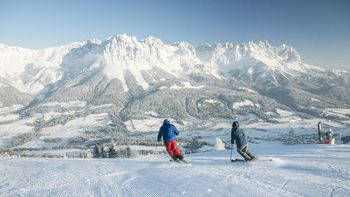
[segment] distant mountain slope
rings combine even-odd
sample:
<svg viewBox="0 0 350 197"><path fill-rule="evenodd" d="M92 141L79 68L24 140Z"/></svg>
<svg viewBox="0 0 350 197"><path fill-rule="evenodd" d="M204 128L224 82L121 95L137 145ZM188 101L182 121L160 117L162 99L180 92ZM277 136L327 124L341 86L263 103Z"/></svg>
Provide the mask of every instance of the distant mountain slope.
<svg viewBox="0 0 350 197"><path fill-rule="evenodd" d="M349 79L342 72L324 70L318 67L303 63L299 54L294 48L283 44L278 47L271 46L267 41L251 42L239 44L227 43L194 47L187 42L183 42L167 45L157 38L151 37L141 40L123 34L110 37L103 41L94 40L74 43L58 47L36 50L0 45L0 66L3 70L0 74L1 87L4 93L9 87L14 89L12 95L8 97L1 95L0 100L3 106L10 106L16 104L27 105L26 110L34 110L49 102L84 101L93 105L115 104L115 113L119 115L121 119L140 117L147 111L155 111L160 117L169 116L179 119L189 116L204 118L212 116L229 118L238 113L242 114L253 113L262 117L264 113L271 108L278 107L315 116L322 116L322 109L326 107L350 107ZM234 106L238 102L250 102L254 105L246 105L237 110Z"/></svg>

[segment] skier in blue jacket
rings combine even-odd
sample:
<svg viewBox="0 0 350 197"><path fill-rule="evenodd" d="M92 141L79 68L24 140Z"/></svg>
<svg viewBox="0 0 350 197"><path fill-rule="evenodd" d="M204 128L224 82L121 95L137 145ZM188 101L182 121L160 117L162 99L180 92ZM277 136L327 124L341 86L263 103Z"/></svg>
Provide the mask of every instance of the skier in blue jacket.
<svg viewBox="0 0 350 197"><path fill-rule="evenodd" d="M163 124L160 129L157 138L158 142L160 142L162 137L163 137L163 141L167 151L173 160L177 160L178 159L183 160L184 157L183 156L181 152L177 149L176 142L176 136L179 135L179 132L173 124L172 125L168 119L164 119Z"/></svg>
<svg viewBox="0 0 350 197"><path fill-rule="evenodd" d="M234 121L232 125L231 134L231 140L232 148L234 143L236 140L237 148L237 152L247 161L251 161L257 158L248 150L248 145L245 133L244 132L239 126L239 122L238 121Z"/></svg>

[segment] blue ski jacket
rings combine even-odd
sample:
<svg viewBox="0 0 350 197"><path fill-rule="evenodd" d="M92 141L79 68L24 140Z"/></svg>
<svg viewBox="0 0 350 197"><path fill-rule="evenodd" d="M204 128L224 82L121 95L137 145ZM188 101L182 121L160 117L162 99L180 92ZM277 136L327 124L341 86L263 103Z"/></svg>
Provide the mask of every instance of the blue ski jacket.
<svg viewBox="0 0 350 197"><path fill-rule="evenodd" d="M238 148L239 150L245 146L246 144L247 146L247 141L246 136L244 132L241 128L232 128L231 131L231 144L234 144L234 141L236 141L237 146L237 150Z"/></svg>
<svg viewBox="0 0 350 197"><path fill-rule="evenodd" d="M170 141L176 140L176 135L179 135L179 132L174 125L170 124L171 123L164 122L162 126L159 131L158 136L158 141L161 141L162 136L163 138L164 143L166 143Z"/></svg>

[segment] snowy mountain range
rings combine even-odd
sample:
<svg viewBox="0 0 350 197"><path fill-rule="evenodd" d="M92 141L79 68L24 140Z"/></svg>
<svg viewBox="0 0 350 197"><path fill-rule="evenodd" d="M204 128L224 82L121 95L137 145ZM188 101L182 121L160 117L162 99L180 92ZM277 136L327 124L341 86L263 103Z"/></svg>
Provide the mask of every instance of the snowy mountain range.
<svg viewBox="0 0 350 197"><path fill-rule="evenodd" d="M126 72L130 72L136 81L143 89L147 89L153 83L165 78L160 77L157 71L161 70L176 78L182 78L194 73L210 75L219 79L232 77L232 72L236 70L242 71L241 75L253 76L267 74L272 71L277 71L284 76L293 76L311 71L322 72L320 68L302 63L299 54L291 47L284 45L277 47L272 47L267 41L235 45L231 43L202 46L196 48L185 42L177 43L173 45L166 45L161 40L151 37L139 41L134 37L130 37L126 35L118 35L103 41L94 40L39 50L33 50L0 45L1 73L2 84L12 86L22 92L33 95L37 94L49 84L53 84L60 80L67 80L95 69L100 69L104 75L110 79L118 79L122 84L124 91L128 91Z"/></svg>
<svg viewBox="0 0 350 197"><path fill-rule="evenodd" d="M94 129L103 130L107 135L134 130L141 131L135 125L138 120L171 118L180 124L193 120L203 120L219 118L229 120L245 117L249 119L254 116L258 119L273 122L275 118L280 116L277 110L292 112L303 118L319 117L341 121L349 121L350 113L338 113L334 108L350 108L350 82L347 72L336 70L326 70L302 62L301 57L293 47L284 44L278 47L271 46L267 41L252 42L237 44L230 43L200 46L196 47L186 42L181 42L169 45L154 37L139 40L135 37L123 34L110 37L104 41L92 40L38 50L0 45L0 107L2 111L18 113L20 120L28 120L24 125L32 124L31 130L37 136L41 136L42 129L81 120L78 118L98 115L97 121L106 114L109 118L99 127ZM79 134L90 135L88 126ZM2 122L7 123L12 122L7 115ZM26 143L20 138L19 144Z"/></svg>
<svg viewBox="0 0 350 197"><path fill-rule="evenodd" d="M138 40L134 37L123 34L111 37L104 41L94 40L74 43L58 47L36 50L0 45L0 84L1 92L11 92L10 96L2 94L0 101L3 107L15 104L28 105L31 101L31 106L51 101L70 101L81 100L89 102L110 103L126 102L131 98L147 95L158 90L166 91L171 87L177 91L197 90L216 86L211 83L227 83L226 89L234 90L244 86L290 107L299 108L288 101L281 101L280 92L298 102L299 98L294 98L293 93L302 93L327 103L341 105L349 105L349 82L340 71L329 71L303 63L300 56L294 48L284 45L277 47L273 47L266 41L237 44L228 43L195 47L185 42L176 43L172 45L165 44L157 38L149 37L143 40Z"/></svg>

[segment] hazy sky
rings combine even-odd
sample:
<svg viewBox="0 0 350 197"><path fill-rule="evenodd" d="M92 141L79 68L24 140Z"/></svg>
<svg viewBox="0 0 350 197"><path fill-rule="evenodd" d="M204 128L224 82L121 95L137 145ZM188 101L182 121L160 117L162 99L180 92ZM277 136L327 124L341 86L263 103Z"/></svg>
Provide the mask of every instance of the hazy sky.
<svg viewBox="0 0 350 197"><path fill-rule="evenodd" d="M33 0L29 1L13 0L0 0L0 43L8 45L30 48L43 48L96 38L103 40L112 35L123 33L142 39L150 35L160 38L164 42L168 44L178 41L186 41L196 45L207 43L211 44L219 42L232 42L236 43L249 41L266 40L273 45L279 45L285 43L296 48L301 55L303 62L327 68L340 68L350 70L350 0L248 0L237 1L211 0L140 0L136 1L128 0L123 1L81 0Z"/></svg>

